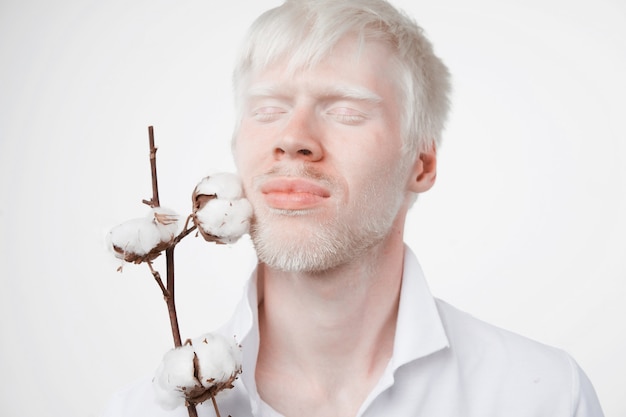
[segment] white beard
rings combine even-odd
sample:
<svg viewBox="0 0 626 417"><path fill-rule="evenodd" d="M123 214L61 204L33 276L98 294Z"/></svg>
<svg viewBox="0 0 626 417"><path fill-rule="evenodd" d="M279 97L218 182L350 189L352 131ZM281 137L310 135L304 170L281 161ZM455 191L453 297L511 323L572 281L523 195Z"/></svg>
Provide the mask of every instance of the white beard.
<svg viewBox="0 0 626 417"><path fill-rule="evenodd" d="M405 198L404 185L406 180L405 171L396 165L395 169L370 179L368 187L349 208L338 204L335 208L333 215L323 222L314 220L307 211L273 210L255 211L250 233L260 261L275 269L291 272L323 272L353 261L384 239L389 233ZM336 183L320 174L304 169L294 175L321 181L332 190L337 190ZM300 222L299 227L290 229L291 222ZM260 179L268 177L263 175Z"/></svg>

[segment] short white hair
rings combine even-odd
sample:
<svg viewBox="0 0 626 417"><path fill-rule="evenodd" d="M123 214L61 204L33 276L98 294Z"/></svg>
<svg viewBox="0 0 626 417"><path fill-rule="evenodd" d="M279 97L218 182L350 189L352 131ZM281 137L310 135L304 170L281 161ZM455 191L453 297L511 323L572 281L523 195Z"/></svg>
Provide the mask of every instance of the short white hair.
<svg viewBox="0 0 626 417"><path fill-rule="evenodd" d="M405 110L402 116L402 129L405 151L410 155L438 147L440 143L449 108L450 81L448 69L434 53L431 44L415 21L383 0L286 0L284 4L262 14L252 25L245 39L233 76L236 100L240 111L244 80L247 76L282 59L288 58L288 70L294 71L299 68L312 66L323 59L342 38L356 34L358 42L379 41L385 42L394 54L397 67L398 87L402 94L401 103Z"/></svg>

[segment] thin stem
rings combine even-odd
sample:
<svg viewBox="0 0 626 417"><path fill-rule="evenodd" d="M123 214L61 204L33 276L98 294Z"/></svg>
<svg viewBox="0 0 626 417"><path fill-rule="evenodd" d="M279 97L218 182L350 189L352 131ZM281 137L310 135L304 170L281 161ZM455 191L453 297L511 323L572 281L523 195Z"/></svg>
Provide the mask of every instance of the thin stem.
<svg viewBox="0 0 626 417"><path fill-rule="evenodd" d="M156 161L156 155L157 149L155 145L154 132L153 125L148 127L149 134L150 156L151 173L152 181L152 191L153 195L150 201L143 201L153 207L160 207L160 204L158 188L157 172Z"/></svg>
<svg viewBox="0 0 626 417"><path fill-rule="evenodd" d="M216 401L214 394L213 396L212 394L211 399L216 413L216 417L221 417L219 411Z"/></svg>
<svg viewBox="0 0 626 417"><path fill-rule="evenodd" d="M166 250L166 259L167 291L169 296L166 299L174 342L174 346L178 347L182 346L182 342L178 322L175 304L174 274L174 245Z"/></svg>
<svg viewBox="0 0 626 417"><path fill-rule="evenodd" d="M187 406L188 412L189 417L198 417L197 411L195 405L193 404L191 404Z"/></svg>
<svg viewBox="0 0 626 417"><path fill-rule="evenodd" d="M164 285L160 275L158 271L154 270L153 265L152 267L152 262L147 262L148 265L151 272L157 283L162 291L164 298L166 299L170 296L168 291Z"/></svg>
<svg viewBox="0 0 626 417"><path fill-rule="evenodd" d="M185 222L185 227L183 227L183 231L177 236L175 237L173 242L172 243L172 247L175 246L182 240L195 230L196 230L196 225L194 225L189 228L186 227L189 226L189 220L191 220L191 215L189 215L189 216Z"/></svg>

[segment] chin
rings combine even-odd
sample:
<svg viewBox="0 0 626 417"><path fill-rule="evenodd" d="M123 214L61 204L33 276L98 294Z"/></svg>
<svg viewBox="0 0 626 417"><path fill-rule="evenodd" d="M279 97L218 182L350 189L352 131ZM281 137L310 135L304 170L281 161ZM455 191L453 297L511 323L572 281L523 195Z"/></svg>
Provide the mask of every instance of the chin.
<svg viewBox="0 0 626 417"><path fill-rule="evenodd" d="M313 273L321 273L355 261L369 249L384 239L385 233L378 233L361 229L356 235L345 223L338 225L323 225L318 223L304 227L297 227L287 224L278 224L281 222L253 222L250 234L260 261L272 268L288 272Z"/></svg>

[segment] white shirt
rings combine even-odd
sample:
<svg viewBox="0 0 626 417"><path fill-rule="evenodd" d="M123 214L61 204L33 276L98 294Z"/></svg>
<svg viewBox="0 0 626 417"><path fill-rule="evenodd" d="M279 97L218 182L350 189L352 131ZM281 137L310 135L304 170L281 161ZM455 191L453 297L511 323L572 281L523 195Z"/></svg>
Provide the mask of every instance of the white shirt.
<svg viewBox="0 0 626 417"><path fill-rule="evenodd" d="M405 252L403 277L393 354L379 381L359 409L358 417L600 417L603 413L592 385L584 373L571 357L564 352L482 322L433 297L428 288L419 263L408 247ZM229 337L235 335L243 347L243 373L232 388L217 395L221 416L244 417L278 417L282 416L260 399L256 386L254 373L259 344L256 274L252 275L243 298L230 321L219 332ZM161 409L155 400L149 376L118 392L112 399L102 417L185 417L189 415L183 406L171 412ZM197 407L199 416L215 416L210 400Z"/></svg>

